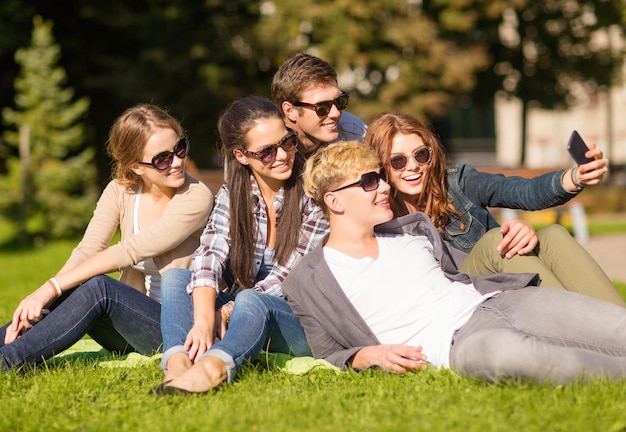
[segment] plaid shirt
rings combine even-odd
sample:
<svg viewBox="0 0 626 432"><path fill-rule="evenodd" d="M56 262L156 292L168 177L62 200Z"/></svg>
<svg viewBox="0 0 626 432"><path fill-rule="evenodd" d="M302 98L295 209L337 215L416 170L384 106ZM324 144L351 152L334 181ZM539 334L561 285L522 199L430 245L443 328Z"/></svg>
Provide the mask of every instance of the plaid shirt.
<svg viewBox="0 0 626 432"><path fill-rule="evenodd" d="M188 288L189 293L197 286L208 286L219 289L219 284L228 258L231 245L230 228L230 208L229 191L225 183L220 189L215 199L215 203L207 225L200 239L200 245L194 254L192 266L192 278ZM270 273L263 279L256 282L253 289L271 295L282 296L281 284L291 270L300 259L304 255L316 247L327 234L329 230L329 225L321 210L307 194L303 198L303 209L301 230L297 247L284 265L274 262ZM254 274L258 274L263 259L266 246L268 218L266 207L255 179L252 176L252 191L254 199L253 217L256 221L256 232ZM280 188L274 200L274 205L277 215L277 221L281 217L284 200L284 189Z"/></svg>

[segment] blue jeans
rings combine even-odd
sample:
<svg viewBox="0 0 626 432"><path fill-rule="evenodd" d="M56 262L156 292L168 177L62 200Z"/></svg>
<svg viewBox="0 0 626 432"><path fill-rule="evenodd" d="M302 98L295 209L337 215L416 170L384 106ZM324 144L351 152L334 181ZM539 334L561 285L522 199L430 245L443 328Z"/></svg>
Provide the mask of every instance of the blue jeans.
<svg viewBox="0 0 626 432"><path fill-rule="evenodd" d="M453 339L450 355L450 364L452 369L467 376L495 382L512 377L565 384L582 377L626 378L626 314L621 307L577 293L550 288L527 287L503 292L481 304L474 312L467 323L458 330Z"/></svg>
<svg viewBox="0 0 626 432"><path fill-rule="evenodd" d="M164 358L168 358L172 353L184 351L182 348L188 333L193 325L193 307L192 296L188 294L186 288L191 279L191 270L177 268L168 270L163 276L161 280L161 328L163 340L163 344ZM222 292L221 291L216 300L216 310L234 298Z"/></svg>
<svg viewBox="0 0 626 432"><path fill-rule="evenodd" d="M67 292L52 305L50 313L42 320L11 344L5 345L4 340L6 329L10 322L0 328L0 358L2 370L6 371L26 363L38 363L67 349L87 334L106 349L112 352L122 354L135 351L145 355L151 355L160 350L162 343L160 327L160 304L139 291L119 281L106 276L95 276L72 290Z"/></svg>
<svg viewBox="0 0 626 432"><path fill-rule="evenodd" d="M221 359L226 363L228 372L228 382L233 379L237 370L254 358L262 351L282 353L298 356L311 356L312 354L303 329L299 321L283 298L260 293L251 289L241 290L237 296L228 329L223 339L212 346L200 359L208 355L212 355ZM165 370L169 356L176 352L184 352L183 346L170 348L164 355L162 364Z"/></svg>
<svg viewBox="0 0 626 432"><path fill-rule="evenodd" d="M171 348L183 344L188 332L191 328L193 323L193 312L192 297L186 292L186 287L191 279L191 271L184 269L171 269L161 278L161 329L163 341L163 350L165 354Z"/></svg>

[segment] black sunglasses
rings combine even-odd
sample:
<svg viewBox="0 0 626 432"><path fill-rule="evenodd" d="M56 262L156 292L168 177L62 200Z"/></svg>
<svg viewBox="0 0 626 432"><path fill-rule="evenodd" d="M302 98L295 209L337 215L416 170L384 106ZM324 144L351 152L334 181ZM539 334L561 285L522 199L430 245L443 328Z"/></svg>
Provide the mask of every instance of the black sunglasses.
<svg viewBox="0 0 626 432"><path fill-rule="evenodd" d="M429 163L431 159L432 153L432 149L429 147L424 147L417 149L413 152L412 156L419 165L423 165ZM401 154L399 155L395 155L390 158L389 163L393 170L399 171L405 168L408 163L408 156Z"/></svg>
<svg viewBox="0 0 626 432"><path fill-rule="evenodd" d="M298 143L297 132L294 130L287 128L288 132L278 143L269 145L258 151L251 151L243 149L239 151L248 156L252 156L258 159L265 164L271 162L276 158L278 147L282 147L284 151L289 152L295 149Z"/></svg>
<svg viewBox="0 0 626 432"><path fill-rule="evenodd" d="M291 103L295 106L300 106L304 107L313 108L318 117L322 117L326 116L331 110L334 104L340 112L347 108L349 101L349 93L343 92L341 95L333 100L327 101L322 101L315 104L297 101Z"/></svg>
<svg viewBox="0 0 626 432"><path fill-rule="evenodd" d="M137 162L143 165L151 166L156 169L162 171L167 169L171 167L173 162L174 156L175 155L181 159L183 159L188 155L190 148L188 138L184 137L179 139L178 143L174 147L173 151L166 151L159 153L152 158L151 162Z"/></svg>
<svg viewBox="0 0 626 432"><path fill-rule="evenodd" d="M386 182L387 178L385 170L381 168L379 173L374 171L368 172L361 175L358 181L341 187L329 192L335 192L351 187L358 185L362 187L365 192L369 192L378 189L381 179Z"/></svg>

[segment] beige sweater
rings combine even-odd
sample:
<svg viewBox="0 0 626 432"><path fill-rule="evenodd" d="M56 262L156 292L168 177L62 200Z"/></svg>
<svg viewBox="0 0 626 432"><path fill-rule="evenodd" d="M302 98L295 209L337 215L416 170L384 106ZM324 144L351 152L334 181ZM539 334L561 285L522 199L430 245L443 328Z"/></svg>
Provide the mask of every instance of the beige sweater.
<svg viewBox="0 0 626 432"><path fill-rule="evenodd" d="M192 255L199 244L200 235L206 224L213 205L213 194L205 185L187 174L185 184L178 189L175 195L168 204L161 218L157 221L137 234L133 233L135 193L128 192L126 188L114 180L107 185L98 202L92 218L81 241L73 251L68 261L79 264L98 252L107 249L119 226L121 234L120 242L111 246L111 250L117 259L119 268L122 273L119 280L145 293L144 274L130 266L152 257L161 275L170 268L190 268Z"/></svg>

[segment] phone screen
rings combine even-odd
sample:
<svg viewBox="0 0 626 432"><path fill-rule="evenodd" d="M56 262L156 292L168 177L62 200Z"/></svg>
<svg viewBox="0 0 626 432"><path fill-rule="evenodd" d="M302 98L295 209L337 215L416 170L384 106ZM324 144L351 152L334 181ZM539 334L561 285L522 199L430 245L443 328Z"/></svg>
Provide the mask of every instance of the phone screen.
<svg viewBox="0 0 626 432"><path fill-rule="evenodd" d="M573 131L570 137L568 144L568 150L573 159L575 160L578 165L584 164L590 162L594 160L593 158L588 158L584 155L589 149L585 142L580 136L577 131Z"/></svg>

